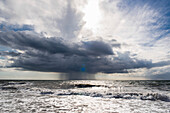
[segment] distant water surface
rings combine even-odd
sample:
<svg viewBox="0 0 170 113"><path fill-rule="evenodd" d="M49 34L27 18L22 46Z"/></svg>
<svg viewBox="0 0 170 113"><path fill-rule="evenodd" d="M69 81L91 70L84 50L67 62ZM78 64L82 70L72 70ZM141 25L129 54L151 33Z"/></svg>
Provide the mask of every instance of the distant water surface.
<svg viewBox="0 0 170 113"><path fill-rule="evenodd" d="M0 113L9 113L7 112L17 113L21 112L24 113L39 112L44 113L48 112L75 113L79 112L90 113L108 113L112 112L125 113L170 113L170 81L127 81L113 81L81 80L72 80L68 81L0 81Z"/></svg>

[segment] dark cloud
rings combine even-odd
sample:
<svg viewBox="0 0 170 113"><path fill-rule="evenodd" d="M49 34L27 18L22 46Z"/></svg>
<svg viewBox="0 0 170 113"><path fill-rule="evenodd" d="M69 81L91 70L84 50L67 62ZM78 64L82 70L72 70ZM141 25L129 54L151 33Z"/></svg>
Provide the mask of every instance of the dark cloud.
<svg viewBox="0 0 170 113"><path fill-rule="evenodd" d="M14 56L12 57L17 56L18 56L22 53L19 53L11 51L12 52L4 51L0 51L0 56Z"/></svg>
<svg viewBox="0 0 170 113"><path fill-rule="evenodd" d="M107 43L100 40L90 41L83 42L79 44L69 44L65 42L62 38L54 38L56 37L47 38L35 35L30 35L23 32L13 32L13 31L6 33L0 32L0 45L6 46L14 49L18 49L23 51L25 52L21 54L19 53L7 53L5 54L10 54L14 56L18 56L18 58L17 59L13 59L14 63L11 64L11 67L16 67L21 68L24 70L51 72L75 73L79 73L81 72L90 74L95 73L101 72L102 73L127 73L128 68L129 69L140 68L147 68L151 67L152 63L149 61L143 60L139 60L135 58L131 58L130 52L127 52L123 53L117 52L117 55L114 54L110 45Z"/></svg>
<svg viewBox="0 0 170 113"><path fill-rule="evenodd" d="M170 80L170 72L165 72L167 73L163 73L150 76L147 78L154 80L152 79L156 80L154 79L159 80Z"/></svg>
<svg viewBox="0 0 170 113"><path fill-rule="evenodd" d="M49 38L43 38L36 36L37 37L29 35L24 33L18 32L14 32L10 31L12 32L6 32L8 33L2 32L0 34L0 44L6 46L16 49L24 50L33 49L34 49L46 52L53 53L63 53L67 52L69 48L66 47L68 46L66 46L60 41L55 38L47 39Z"/></svg>
<svg viewBox="0 0 170 113"><path fill-rule="evenodd" d="M0 35L0 43L1 45L10 47L15 49L26 50L36 50L50 53L51 54L56 54L58 53L66 55L74 55L72 54L85 56L88 55L109 55L113 54L111 47L107 44L103 42L99 41L92 41L84 42L84 44L82 45L73 44L73 45L66 44L64 40L61 38L56 38L54 37L48 38L37 36L26 34L22 32L16 32L10 31L12 32L1 32ZM98 44L95 44L96 43Z"/></svg>
<svg viewBox="0 0 170 113"><path fill-rule="evenodd" d="M62 54L45 54L42 52L36 52L30 51L28 52L27 52L18 59L15 62L12 66L15 67L22 67L23 69L30 70L40 71L49 72L62 72L69 73L80 72L82 71L81 68L85 68L85 72L90 73L95 73L99 72L106 73L127 73L127 69L139 68L146 67L149 65L149 62L137 60L138 59L132 59L129 57L125 60L126 59L121 59L117 58L120 56L113 58L116 60L112 60L108 58L105 56L96 57L88 56L81 56L75 55L65 56ZM141 62L145 62L146 63L141 63Z"/></svg>
<svg viewBox="0 0 170 113"><path fill-rule="evenodd" d="M111 46L106 43L105 43L101 41L86 41L88 42L83 42L83 46L87 51L88 49L87 53L89 54L100 55L104 54L107 55L113 55L113 52Z"/></svg>
<svg viewBox="0 0 170 113"><path fill-rule="evenodd" d="M160 67L168 65L170 65L170 60L166 61L162 61L155 63L152 64L152 67Z"/></svg>

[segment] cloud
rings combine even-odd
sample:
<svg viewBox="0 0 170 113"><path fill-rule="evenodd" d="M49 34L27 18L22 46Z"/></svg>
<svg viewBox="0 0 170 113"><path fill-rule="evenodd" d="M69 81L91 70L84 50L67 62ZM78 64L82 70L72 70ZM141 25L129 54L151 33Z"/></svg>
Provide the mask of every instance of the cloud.
<svg viewBox="0 0 170 113"><path fill-rule="evenodd" d="M130 70L142 68L146 68L146 70L151 70L156 67L163 67L169 65L169 16L169 1L149 0L140 1L124 0L105 0L107 1L100 0L95 3L95 7L88 7L89 4L94 3L89 0L81 1L71 0L56 0L58 1L50 0L37 0L39 1L21 0L2 0L0 3L0 59L1 65L7 65L7 67L17 67L18 69L35 71L50 72L60 72L69 74L75 78L81 73L87 73L90 75L96 73L128 73Z"/></svg>
<svg viewBox="0 0 170 113"><path fill-rule="evenodd" d="M108 55L113 55L113 53L112 49L110 45L104 42L100 41L86 41L88 42L83 42L83 46L87 51L88 49L88 54L93 54L96 55L94 54L99 55L105 54Z"/></svg>
<svg viewBox="0 0 170 113"><path fill-rule="evenodd" d="M71 1L69 0L68 1L67 6L64 12L64 14L63 18L62 18L57 21L58 25L59 30L60 28L61 33L63 33L62 37L69 38L67 39L71 38L75 38L77 36L81 29L84 24L83 20L82 22L83 14L82 12L78 12L74 6L73 8L73 5Z"/></svg>
<svg viewBox="0 0 170 113"><path fill-rule="evenodd" d="M155 62L158 62L166 58L167 52L168 49L169 51L169 46L167 43L170 39L168 35L169 35L170 30L168 26L169 26L169 6L170 2L168 1L150 0L137 1L139 0L111 0L101 1L100 4L101 13L104 18L100 21L100 26L98 31L97 32L100 36L104 36L109 34L113 36L114 39L117 39L118 42L125 43L129 45L130 46L122 46L122 50L127 51L131 51L131 53L137 54L138 58L151 59ZM101 31L103 32L98 32Z"/></svg>
<svg viewBox="0 0 170 113"><path fill-rule="evenodd" d="M163 62L157 63L155 64L159 67L156 67L154 64L153 68L152 68L148 70L144 73L146 76L146 78L152 79L156 79L169 80L170 78L170 61L166 61L168 62Z"/></svg>
<svg viewBox="0 0 170 113"><path fill-rule="evenodd" d="M127 52L123 53L117 52L117 55L114 54L112 50L112 46L111 46L106 42L100 40L88 41L77 44L66 43L64 39L60 38L53 37L49 38L42 37L38 35L34 35L28 34L24 32L16 32L10 31L12 32L1 32L0 35L0 44L17 50L20 50L25 51L21 54L14 53L18 55L19 55L17 59L13 59L13 63L11 63L11 67L16 67L21 68L25 70L38 71L49 72L53 72L74 73L81 72L81 68L85 68L86 73L100 73L98 72L107 73L128 73L127 69L140 68L148 67L152 63L151 62L144 60L139 60L135 58L131 58L130 56L130 52Z"/></svg>
<svg viewBox="0 0 170 113"><path fill-rule="evenodd" d="M0 1L0 18L2 18L2 23L7 23L8 25L15 26L22 26L24 25L29 26L33 26L34 31L41 34L41 33L47 36L47 37L51 37L55 36L62 37L69 39L70 38L74 38L78 35L81 28L84 23L82 20L83 14L79 9L78 7L85 5L85 0L84 3L83 3L79 1L69 0L64 0L66 1L60 0L55 1L51 0L47 1L46 0L32 1L26 0L24 1L20 0L16 0L15 2L8 0L6 1Z"/></svg>
<svg viewBox="0 0 170 113"><path fill-rule="evenodd" d="M170 78L170 72L166 72L168 73L164 73L158 74L148 77L150 79L163 80L169 80Z"/></svg>
<svg viewBox="0 0 170 113"><path fill-rule="evenodd" d="M108 46L110 45L106 43L101 41L93 41L83 42L82 46L74 43L72 45L65 42L67 41L61 38L57 38L53 37L49 38L42 37L38 35L35 35L27 34L23 32L16 32L12 31L10 32L1 32L0 35L0 44L2 45L16 49L25 50L30 50L32 49L44 52L49 52L47 53L55 54L60 53L66 55L74 55L72 54L85 56L87 55L85 54L94 56L105 55L112 55L113 53L111 46Z"/></svg>
<svg viewBox="0 0 170 113"><path fill-rule="evenodd" d="M155 63L153 63L152 67L160 67L168 65L170 65L170 60L166 61L162 61Z"/></svg>
<svg viewBox="0 0 170 113"><path fill-rule="evenodd" d="M0 51L0 55L3 56L12 56L13 57L18 56L22 53L18 53L11 51L13 52Z"/></svg>

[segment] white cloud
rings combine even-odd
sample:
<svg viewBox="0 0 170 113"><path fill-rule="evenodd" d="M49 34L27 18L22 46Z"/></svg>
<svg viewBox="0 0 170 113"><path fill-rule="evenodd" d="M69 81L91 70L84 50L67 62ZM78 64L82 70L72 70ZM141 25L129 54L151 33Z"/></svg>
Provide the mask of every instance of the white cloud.
<svg viewBox="0 0 170 113"><path fill-rule="evenodd" d="M33 25L34 27L35 32L40 33L42 33L47 36L51 36L64 37L69 38L65 34L71 35L69 34L75 34L72 32L80 30L82 28L80 28L82 23L80 22L82 17L82 14L77 9L81 7L77 5L82 5L81 1L77 3L73 1L59 0L56 1L52 0L38 0L34 1L26 0L19 0L11 1L13 0L8 0L6 1L0 1L1 6L0 7L1 20L3 21L3 20L7 22L9 24L17 24L22 25L24 24ZM69 30L71 29L75 31L73 31Z"/></svg>

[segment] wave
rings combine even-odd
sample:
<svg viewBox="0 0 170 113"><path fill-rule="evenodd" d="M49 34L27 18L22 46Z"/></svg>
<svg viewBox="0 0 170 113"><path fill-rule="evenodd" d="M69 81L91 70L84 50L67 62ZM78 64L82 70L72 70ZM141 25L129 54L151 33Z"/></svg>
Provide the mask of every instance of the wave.
<svg viewBox="0 0 170 113"><path fill-rule="evenodd" d="M93 92L94 93L84 92L69 92L65 93L59 93L56 95L61 96L76 95L81 95L86 96L97 97L108 98L123 99L134 99L149 100L154 101L158 100L168 102L170 102L170 98L167 96L162 94L154 93L149 93L145 94L141 93L107 93L105 94Z"/></svg>
<svg viewBox="0 0 170 113"><path fill-rule="evenodd" d="M70 88L63 90L65 89L53 89L45 88L45 89L38 87L32 87L32 84L29 82L9 82L1 85L1 90L16 90L29 91L37 93L43 95L54 95L61 96L78 95L85 96L96 97L107 98L124 99L136 99L145 100L156 101L158 100L166 102L170 102L170 97L162 93L144 93L143 90L141 94L141 92L109 92L102 92L102 94L100 90L98 93L98 90L94 91L86 90L82 90L82 88L87 88L98 87L107 88L107 90L110 90L111 87L107 85L82 84L72 84L72 88L74 89L68 89ZM112 87L113 89L113 86Z"/></svg>

